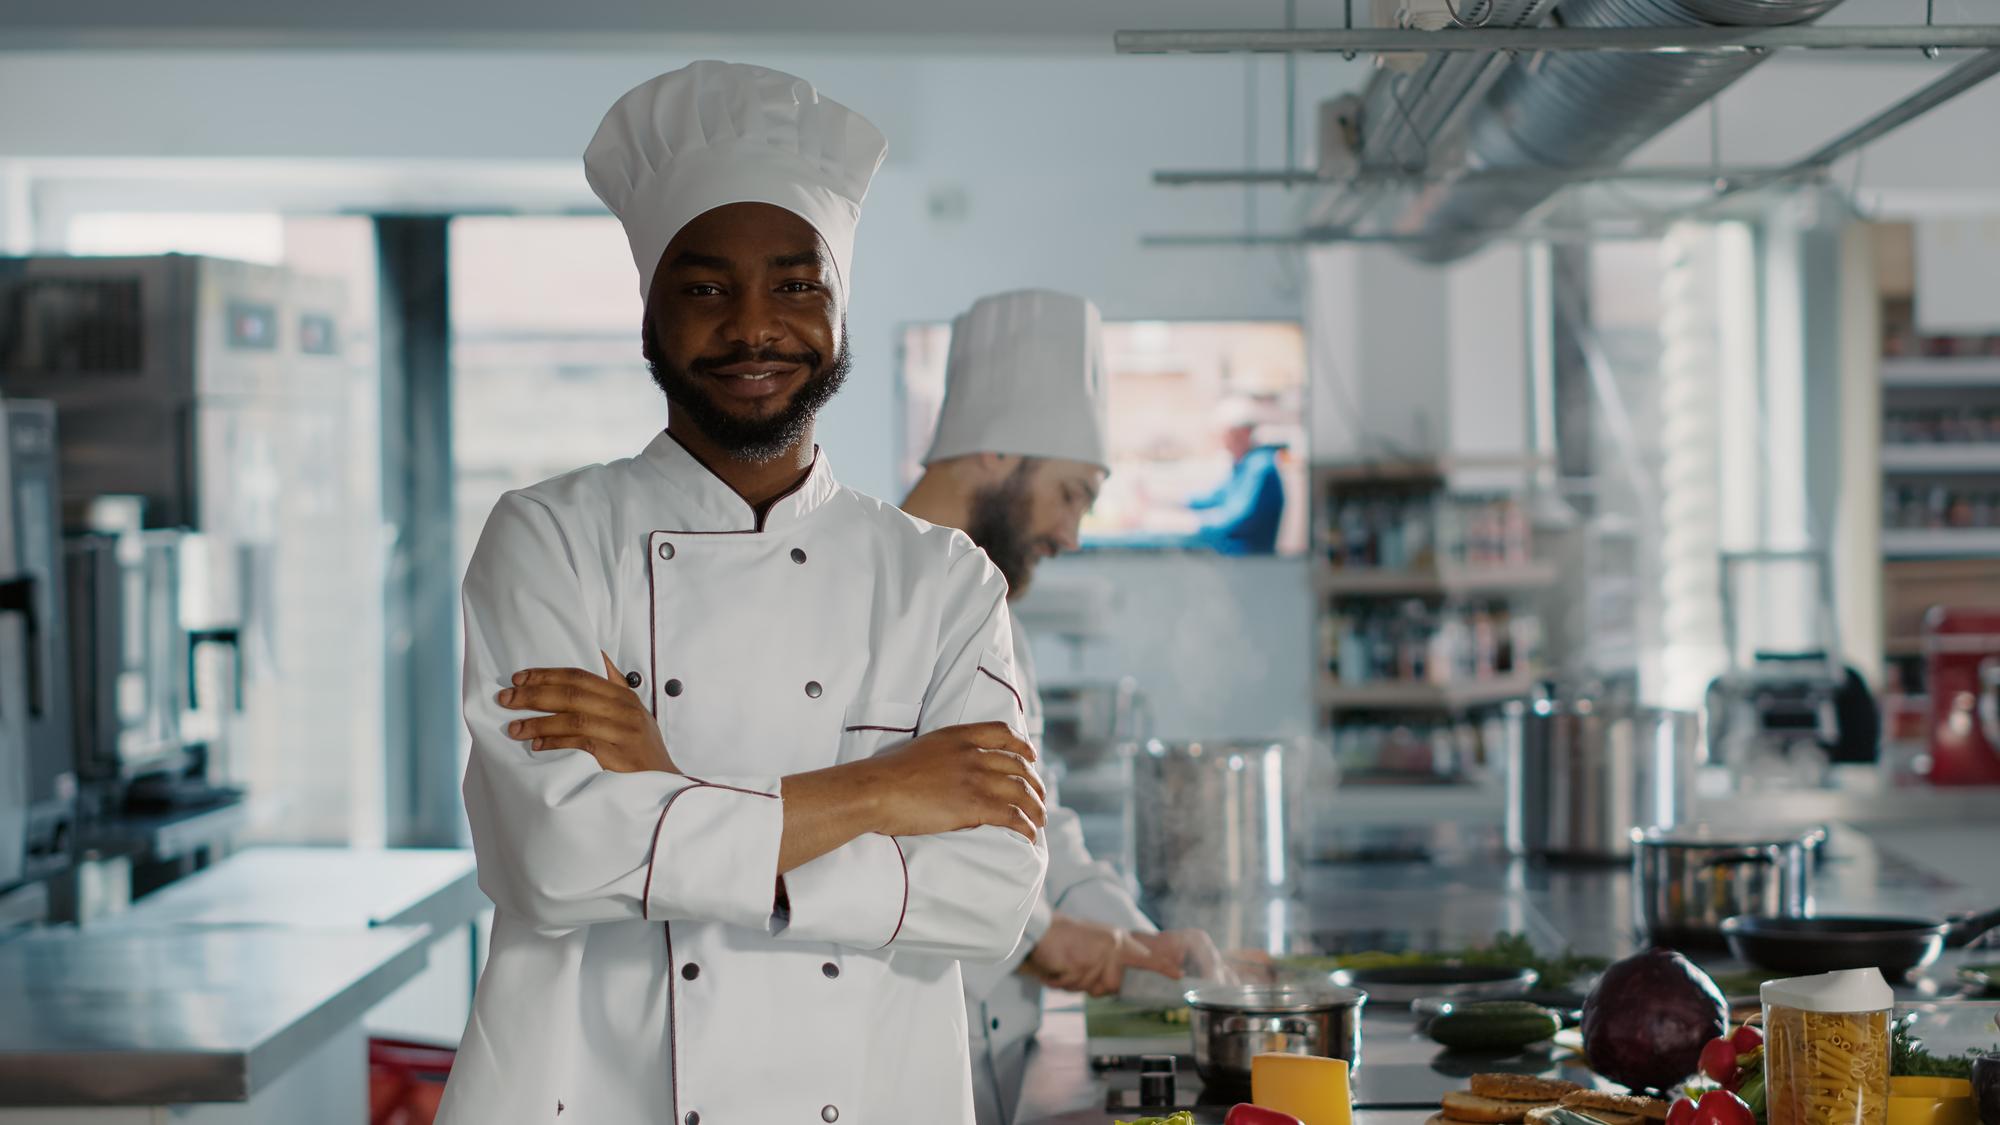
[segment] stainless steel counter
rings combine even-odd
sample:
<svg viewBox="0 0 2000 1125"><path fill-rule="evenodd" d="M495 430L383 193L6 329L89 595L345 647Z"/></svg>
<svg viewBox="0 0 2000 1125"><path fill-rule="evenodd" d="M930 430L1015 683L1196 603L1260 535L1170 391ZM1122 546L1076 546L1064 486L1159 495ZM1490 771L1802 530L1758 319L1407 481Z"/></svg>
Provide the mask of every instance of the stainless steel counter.
<svg viewBox="0 0 2000 1125"><path fill-rule="evenodd" d="M0 944L0 1106L146 1106L247 1100L423 969L428 932L419 926L323 931L249 926L43 932Z"/></svg>
<svg viewBox="0 0 2000 1125"><path fill-rule="evenodd" d="M1488 940L1496 931L1522 932L1540 947L1621 957L1635 948L1629 871L1623 867L1542 867L1473 855L1442 862L1317 865L1307 871L1305 892L1296 900L1256 900L1227 903L1161 902L1150 906L1163 927L1204 927L1223 945L1283 953L1354 949L1450 949ZM1961 885L1876 844L1865 834L1835 825L1817 875L1816 906L1821 911L1936 914L1992 907L1982 889ZM1109 1082L1089 1069L1081 1010L1052 1010L1030 1065L1019 1125L1102 1125L1114 1119L1103 1110ZM1987 855L2000 853L2000 827L1988 822L1961 825L1948 845L1955 850ZM1430 1114L1364 1109L1356 1125L1415 1125ZM1366 1056L1371 1067L1385 1060L1378 1017L1370 1015ZM1390 1029L1389 1040L1411 1046L1408 1030ZM1426 1060L1436 1049L1418 1043ZM1936 979L1948 979L1948 964Z"/></svg>
<svg viewBox="0 0 2000 1125"><path fill-rule="evenodd" d="M489 905L478 888L473 854L468 850L436 849L361 850L340 848L262 847L240 851L212 867L166 887L134 904L129 911L91 928L180 925L260 925L317 927L430 926L435 938L469 922Z"/></svg>

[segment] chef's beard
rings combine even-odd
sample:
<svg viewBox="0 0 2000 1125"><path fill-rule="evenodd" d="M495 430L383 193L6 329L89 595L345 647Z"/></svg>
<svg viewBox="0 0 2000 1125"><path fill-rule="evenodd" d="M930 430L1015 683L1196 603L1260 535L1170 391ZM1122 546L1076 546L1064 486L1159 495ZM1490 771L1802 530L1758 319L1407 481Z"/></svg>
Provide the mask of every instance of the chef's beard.
<svg viewBox="0 0 2000 1125"><path fill-rule="evenodd" d="M814 352L787 353L774 349L742 348L724 355L699 357L686 370L660 359L649 321L642 330L644 350L650 373L676 412L685 416L708 439L733 456L750 462L770 462L796 446L809 433L818 411L842 388L852 366L844 320L838 348L829 362ZM713 376L702 374L717 367L748 362L776 362L808 366L809 374L782 409L770 416L746 417L732 412L719 403L706 381Z"/></svg>
<svg viewBox="0 0 2000 1125"><path fill-rule="evenodd" d="M1031 479L1037 461L1027 457L1008 477L981 490L972 499L967 533L987 554L1008 584L1010 597L1017 597L1028 588L1036 563L1037 549L1051 546L1044 540L1035 538L1030 532L1033 515Z"/></svg>

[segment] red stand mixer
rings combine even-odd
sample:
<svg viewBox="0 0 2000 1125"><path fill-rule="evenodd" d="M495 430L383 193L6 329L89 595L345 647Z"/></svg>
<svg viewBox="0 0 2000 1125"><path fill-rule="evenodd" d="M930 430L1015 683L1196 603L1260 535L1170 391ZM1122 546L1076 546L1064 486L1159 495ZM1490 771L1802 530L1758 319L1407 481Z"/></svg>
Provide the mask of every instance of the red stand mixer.
<svg viewBox="0 0 2000 1125"><path fill-rule="evenodd" d="M1923 635L1931 718L1929 782L1936 785L2000 785L2000 609L1936 606L1925 615Z"/></svg>

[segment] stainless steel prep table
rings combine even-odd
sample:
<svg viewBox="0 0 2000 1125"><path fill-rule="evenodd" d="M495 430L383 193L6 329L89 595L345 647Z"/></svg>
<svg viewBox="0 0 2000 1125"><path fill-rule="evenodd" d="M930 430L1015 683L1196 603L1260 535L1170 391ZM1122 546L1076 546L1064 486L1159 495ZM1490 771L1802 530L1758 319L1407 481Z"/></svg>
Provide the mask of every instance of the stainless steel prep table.
<svg viewBox="0 0 2000 1125"><path fill-rule="evenodd" d="M209 868L149 895L105 925L260 925L328 927L429 926L442 933L468 923L489 905L477 886L472 852L458 849L399 849L381 850L299 847L260 847L242 850Z"/></svg>
<svg viewBox="0 0 2000 1125"><path fill-rule="evenodd" d="M91 926L93 931L174 926L270 926L336 929L388 926L426 926L434 944L430 966L419 980L370 1019L371 1030L452 1045L464 1027L477 977L479 943L476 928L490 904L478 887L473 852L461 849L354 849L323 847L258 847L247 849L138 901L126 912Z"/></svg>
<svg viewBox="0 0 2000 1125"><path fill-rule="evenodd" d="M177 1122L360 1121L366 1105L366 1050L360 1027L361 1015L417 974L425 962L428 931L417 926L325 931L251 926L39 932L0 945L0 1081L0 1122L82 1120L81 1110L19 1107L134 1107L132 1116L92 1111L91 1122L150 1121L149 1108L221 1102L174 1115Z"/></svg>

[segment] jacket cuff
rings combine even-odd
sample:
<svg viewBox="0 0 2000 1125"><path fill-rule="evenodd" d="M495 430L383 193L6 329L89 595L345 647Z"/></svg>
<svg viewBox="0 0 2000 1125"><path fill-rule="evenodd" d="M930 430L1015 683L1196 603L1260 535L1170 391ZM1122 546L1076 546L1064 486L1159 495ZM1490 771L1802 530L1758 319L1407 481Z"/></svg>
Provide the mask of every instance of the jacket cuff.
<svg viewBox="0 0 2000 1125"><path fill-rule="evenodd" d="M902 845L892 837L872 833L861 836L843 846L787 873L784 878L789 904L789 920L778 936L790 940L828 942L856 949L879 949L892 943L902 928L909 904L909 880Z"/></svg>
<svg viewBox="0 0 2000 1125"><path fill-rule="evenodd" d="M698 781L669 795L660 813L642 897L642 915L649 920L695 919L721 922L769 932L784 818L782 801L775 794L776 782L736 785Z"/></svg>

